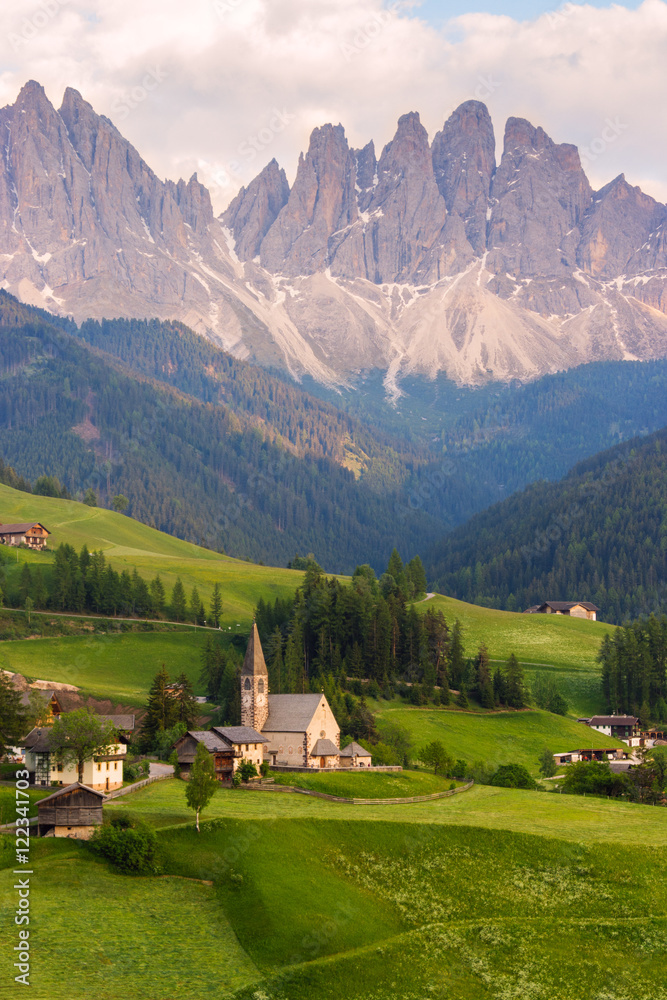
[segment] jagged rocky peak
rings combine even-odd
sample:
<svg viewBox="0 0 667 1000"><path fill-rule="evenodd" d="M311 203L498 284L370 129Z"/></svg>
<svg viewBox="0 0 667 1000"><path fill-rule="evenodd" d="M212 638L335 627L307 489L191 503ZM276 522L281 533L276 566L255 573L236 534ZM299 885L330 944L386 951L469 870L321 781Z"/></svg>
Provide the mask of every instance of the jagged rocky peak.
<svg viewBox="0 0 667 1000"><path fill-rule="evenodd" d="M576 252L580 237L580 224L592 203L593 193L582 167L576 146L568 144L557 145L541 127L535 127L525 119L509 118L506 128L503 157L494 177L491 190L493 207L488 236L490 266L500 273L506 271L518 277L555 276L576 265Z"/></svg>
<svg viewBox="0 0 667 1000"><path fill-rule="evenodd" d="M637 265L630 264L638 249L648 247L650 239L667 219L667 208L642 192L640 188L631 186L621 174L597 193L582 228L582 238L578 255L579 263L583 270L597 277L612 278L633 270ZM661 266L654 262L652 266Z"/></svg>
<svg viewBox="0 0 667 1000"><path fill-rule="evenodd" d="M335 233L354 223L358 215L356 199L356 165L342 126L327 124L313 131L307 154L300 157L296 178L287 202L261 244L260 253L262 264L270 270L297 275L311 274L328 267L328 239Z"/></svg>
<svg viewBox="0 0 667 1000"><path fill-rule="evenodd" d="M377 180L377 161L374 143L372 140L360 150L355 150L353 154L355 158L357 182L357 198L360 211L365 212L372 199Z"/></svg>
<svg viewBox="0 0 667 1000"><path fill-rule="evenodd" d="M290 190L285 172L274 158L247 187L243 187L220 218L223 225L230 230L235 242L235 249L239 258L244 261L252 260L259 255L262 240L288 201Z"/></svg>
<svg viewBox="0 0 667 1000"><path fill-rule="evenodd" d="M494 128L488 109L483 103L471 99L457 108L434 138L432 146L432 155L435 178L440 192L445 201L448 212L455 213L463 220L467 238L476 254L482 254L486 248L487 215L492 179L496 168Z"/></svg>

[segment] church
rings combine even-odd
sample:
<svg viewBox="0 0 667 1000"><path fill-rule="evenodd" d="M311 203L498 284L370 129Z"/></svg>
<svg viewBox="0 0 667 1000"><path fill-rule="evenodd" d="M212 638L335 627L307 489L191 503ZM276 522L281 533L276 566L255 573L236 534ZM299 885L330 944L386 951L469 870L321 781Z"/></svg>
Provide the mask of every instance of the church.
<svg viewBox="0 0 667 1000"><path fill-rule="evenodd" d="M241 703L242 725L259 733L264 737L264 758L272 765L284 765L314 768L332 768L340 765L340 729L324 694L270 694L269 679L257 626L253 624L241 675Z"/></svg>

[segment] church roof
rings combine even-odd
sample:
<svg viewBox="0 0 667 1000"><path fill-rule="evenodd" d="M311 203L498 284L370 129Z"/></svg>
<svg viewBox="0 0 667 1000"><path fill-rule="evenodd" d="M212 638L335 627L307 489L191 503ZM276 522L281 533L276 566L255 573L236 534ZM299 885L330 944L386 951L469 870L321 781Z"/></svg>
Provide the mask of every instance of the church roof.
<svg viewBox="0 0 667 1000"><path fill-rule="evenodd" d="M310 753L310 757L339 755L339 749L331 740L324 738L319 738Z"/></svg>
<svg viewBox="0 0 667 1000"><path fill-rule="evenodd" d="M235 727L213 727L215 732L230 744L263 743L268 742L266 738L253 728L241 726Z"/></svg>
<svg viewBox="0 0 667 1000"><path fill-rule="evenodd" d="M245 656L242 672L242 676L261 676L268 677L268 673L264 657L260 639L256 623L253 623Z"/></svg>
<svg viewBox="0 0 667 1000"><path fill-rule="evenodd" d="M371 752L367 750L357 743L353 741L344 748L340 750L340 756L345 757L361 756L372 757Z"/></svg>
<svg viewBox="0 0 667 1000"><path fill-rule="evenodd" d="M296 694L268 695L268 718L262 729L265 733L278 732L293 732L304 733L311 722L323 695L314 693Z"/></svg>

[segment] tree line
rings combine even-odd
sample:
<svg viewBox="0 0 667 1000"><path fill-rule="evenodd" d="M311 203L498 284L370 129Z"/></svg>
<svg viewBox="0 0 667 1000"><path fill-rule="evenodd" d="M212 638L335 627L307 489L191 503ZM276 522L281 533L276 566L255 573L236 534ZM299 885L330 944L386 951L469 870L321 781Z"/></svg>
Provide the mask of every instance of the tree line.
<svg viewBox="0 0 667 1000"><path fill-rule="evenodd" d="M635 620L616 630L613 636L605 635L598 657L602 667L602 691L609 710L615 713L630 714L638 717L643 728L647 728L654 721L663 723L667 721L667 616L652 617Z"/></svg>
<svg viewBox="0 0 667 1000"><path fill-rule="evenodd" d="M89 551L87 545L83 545L79 553L69 543L62 543L56 550L52 566L45 568L24 563L19 573L13 574L11 586L3 579L5 599L19 607L77 612L90 612L108 616L120 615L169 619L175 621L218 627L223 609L222 597L219 584L215 582L208 610L203 603L195 584L188 595L179 577L168 595L159 574L147 582L136 569L117 571L107 561L103 551Z"/></svg>

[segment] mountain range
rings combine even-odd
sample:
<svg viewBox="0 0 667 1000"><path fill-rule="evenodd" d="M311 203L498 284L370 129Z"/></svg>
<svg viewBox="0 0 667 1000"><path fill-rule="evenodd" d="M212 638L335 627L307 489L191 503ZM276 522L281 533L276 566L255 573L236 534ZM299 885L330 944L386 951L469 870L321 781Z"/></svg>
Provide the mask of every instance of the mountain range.
<svg viewBox="0 0 667 1000"><path fill-rule="evenodd" d="M236 356L332 387L352 386L369 373L380 373L388 397L397 399L406 378L444 375L462 384L531 379L596 360L648 360L667 356L667 208L619 177L597 192L591 188L575 146L555 143L541 128L513 117L506 124L502 157L497 164L494 127L485 105L467 101L450 116L431 142L416 112L401 116L395 136L377 156L372 142L361 149L350 148L341 124L315 128L307 152L301 155L293 185L274 159L216 218L208 191L194 175L188 182L161 181L107 117L99 116L76 90L68 88L57 111L39 84L28 82L13 105L0 110L4 149L0 167L0 285L25 302L77 320L122 317L179 320Z"/></svg>

